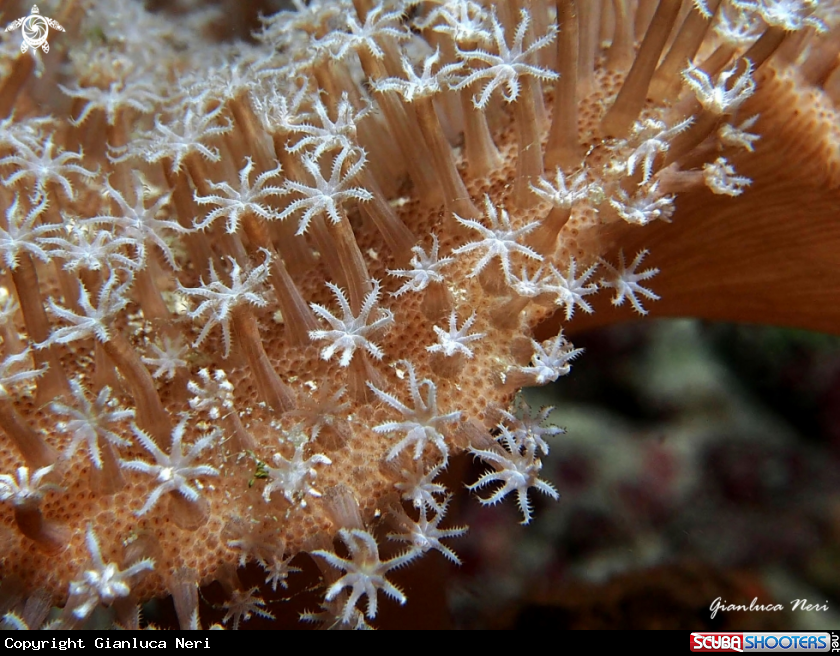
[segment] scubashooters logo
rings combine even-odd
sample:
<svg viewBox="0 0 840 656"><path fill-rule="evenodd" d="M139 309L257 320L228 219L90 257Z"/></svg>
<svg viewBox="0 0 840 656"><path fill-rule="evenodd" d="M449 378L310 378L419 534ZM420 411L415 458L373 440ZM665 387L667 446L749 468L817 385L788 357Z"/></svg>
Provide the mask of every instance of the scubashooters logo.
<svg viewBox="0 0 840 656"><path fill-rule="evenodd" d="M695 652L796 652L830 652L832 642L830 634L826 632L819 633L793 632L759 633L718 633L704 632L702 633L692 633L690 637L690 651Z"/></svg>
<svg viewBox="0 0 840 656"><path fill-rule="evenodd" d="M37 5L34 4L29 15L15 20L6 27L5 32L14 31L20 28L22 33L21 53L26 53L30 47L36 51L41 48L45 54L49 52L49 45L47 41L50 28L64 32L64 28L55 20L41 15Z"/></svg>

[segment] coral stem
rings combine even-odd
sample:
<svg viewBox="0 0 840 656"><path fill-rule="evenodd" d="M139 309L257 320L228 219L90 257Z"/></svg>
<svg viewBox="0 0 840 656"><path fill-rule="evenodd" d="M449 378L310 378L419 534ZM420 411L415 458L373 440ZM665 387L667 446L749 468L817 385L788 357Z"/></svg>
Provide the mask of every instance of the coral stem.
<svg viewBox="0 0 840 656"><path fill-rule="evenodd" d="M515 204L521 208L528 208L534 206L537 200L530 190L530 186L543 174L543 162L542 147L534 100L533 87L529 84L523 83L521 93L514 105L515 123L518 141L518 151L516 177L514 190Z"/></svg>
<svg viewBox="0 0 840 656"><path fill-rule="evenodd" d="M57 458L57 454L53 448L49 446L42 436L28 425L19 415L10 399L6 398L0 398L0 426L7 436L13 443L29 468L33 471L53 464Z"/></svg>
<svg viewBox="0 0 840 656"><path fill-rule="evenodd" d="M465 218L475 218L481 215L473 203L456 167L451 149L444 135L431 97L420 97L415 100L416 112L418 119L420 130L430 151L432 164L437 173L443 189L444 199L448 210Z"/></svg>
<svg viewBox="0 0 840 656"><path fill-rule="evenodd" d="M14 507L14 513L15 521L22 534L35 542L40 550L49 553L55 553L62 550L67 546L70 534L66 528L45 520L41 512L40 504L36 502Z"/></svg>
<svg viewBox="0 0 840 656"><path fill-rule="evenodd" d="M246 233L253 246L267 250L271 255L271 281L284 319L288 334L294 344L302 346L309 343L309 331L317 329L317 323L315 318L287 270L284 259L274 252L274 248L268 236L265 223L249 211L244 214L242 221Z"/></svg>
<svg viewBox="0 0 840 656"><path fill-rule="evenodd" d="M43 343L47 341L50 330L40 291L38 276L32 256L28 253L20 253L18 267L11 270L12 276L29 337L35 343ZM65 372L59 360L55 344L34 351L34 360L36 368L46 367L46 371L38 382L37 401L40 405L47 402L55 397L70 394Z"/></svg>
<svg viewBox="0 0 840 656"><path fill-rule="evenodd" d="M754 69L758 69L762 64L770 58L783 43L788 33L782 27L776 26L770 26L762 35L744 54L743 58L751 62Z"/></svg>
<svg viewBox="0 0 840 656"><path fill-rule="evenodd" d="M578 115L577 111L578 99L578 80L579 24L577 7L574 0L557 0L557 11L560 30L558 41L559 78L554 87L554 112L546 149L545 162L549 169L560 167L571 167L580 160L580 148L578 138Z"/></svg>
<svg viewBox="0 0 840 656"><path fill-rule="evenodd" d="M680 29L670 49L657 69L652 80L650 90L650 96L658 100L671 100L677 95L682 87L680 73L685 67L687 62L692 61L704 39L712 20L703 16L697 8L693 8ZM706 5L709 11L714 15L721 3L721 0L707 0Z"/></svg>
<svg viewBox="0 0 840 656"><path fill-rule="evenodd" d="M251 368L251 372L254 376L257 387L263 400L278 413L285 412L294 409L294 398L292 393L289 389L281 380L273 368L263 347L263 343L256 320L251 310L243 304L233 309L233 325L241 348Z"/></svg>
<svg viewBox="0 0 840 656"><path fill-rule="evenodd" d="M678 16L682 0L661 0L634 62L614 103L603 119L601 127L603 134L618 138L625 136L638 116L646 100L648 88L661 54L669 36L672 27Z"/></svg>
<svg viewBox="0 0 840 656"><path fill-rule="evenodd" d="M169 444L172 428L169 417L164 408L152 377L132 345L117 329L111 329L109 341L103 342L103 348L119 370L131 389L137 408L137 422L161 448Z"/></svg>

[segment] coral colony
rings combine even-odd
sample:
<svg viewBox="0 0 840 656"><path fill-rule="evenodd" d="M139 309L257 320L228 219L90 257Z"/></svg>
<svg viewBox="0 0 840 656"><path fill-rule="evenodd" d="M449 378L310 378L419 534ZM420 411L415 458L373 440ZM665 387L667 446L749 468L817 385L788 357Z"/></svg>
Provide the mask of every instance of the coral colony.
<svg viewBox="0 0 840 656"><path fill-rule="evenodd" d="M307 552L321 572L322 605L302 617L334 628L368 628L381 603L405 603L406 595L388 577L434 550L458 564L452 540L467 531L445 520L451 494L437 478L455 454L470 453L485 469L468 487L482 504L515 503L527 525L535 496L559 497L540 469L561 429L542 426L547 412L514 400L520 387L547 384L568 373L579 352L561 333L540 341L532 331L544 318L592 312L592 295L602 294L643 314L656 296L656 268L645 266L646 252L622 252L622 238L654 222L679 222L689 200L751 193L750 165L773 134L827 134L838 126L840 2L808 0L518 0L512 1L295 0L295 9L264 17L251 42L220 43L209 35L214 13L198 5L176 16L151 13L125 0L69 0L40 7L66 30L50 32L51 49L21 51L21 31L4 32L0 57L0 336L0 536L5 626L37 628L54 605L52 627L83 627L97 607L108 607L122 627L138 626L137 605L155 596L172 595L182 628L199 628L198 586L220 581L227 629L283 611L240 582L236 567L256 562L272 589L294 584L293 556Z"/></svg>

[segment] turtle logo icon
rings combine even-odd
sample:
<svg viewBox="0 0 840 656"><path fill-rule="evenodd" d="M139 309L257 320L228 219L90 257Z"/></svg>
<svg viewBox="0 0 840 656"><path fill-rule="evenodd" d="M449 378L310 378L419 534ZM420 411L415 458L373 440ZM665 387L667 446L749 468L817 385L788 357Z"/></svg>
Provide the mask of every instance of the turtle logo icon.
<svg viewBox="0 0 840 656"><path fill-rule="evenodd" d="M30 47L37 51L38 47L42 49L44 53L49 53L49 46L47 39L50 27L59 31L65 31L63 27L55 20L41 15L37 5L33 5L30 14L21 18L15 20L6 27L5 31L14 31L21 27L23 41L21 44L21 53L26 53Z"/></svg>

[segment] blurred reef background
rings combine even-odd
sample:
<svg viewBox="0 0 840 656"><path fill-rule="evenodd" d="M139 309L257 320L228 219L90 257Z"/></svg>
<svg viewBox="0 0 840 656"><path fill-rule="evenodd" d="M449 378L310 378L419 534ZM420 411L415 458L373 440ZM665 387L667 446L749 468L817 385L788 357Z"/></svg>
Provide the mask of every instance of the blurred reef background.
<svg viewBox="0 0 840 656"><path fill-rule="evenodd" d="M549 421L567 429L567 434L553 438L543 473L562 493L559 504L536 498L535 522L526 529L518 525L513 503L481 509L474 500L464 500L454 524L469 523L471 532L456 545L465 562L449 589L454 625L466 628L677 628L701 630L777 629L829 629L840 625L840 338L796 330L678 320L661 320L612 327L575 336L575 344L586 349L570 376L550 387L525 391L531 407L555 406ZM713 621L709 607L718 596L728 604L784 604L786 612L719 612ZM828 611L790 611L792 600L828 606Z"/></svg>

